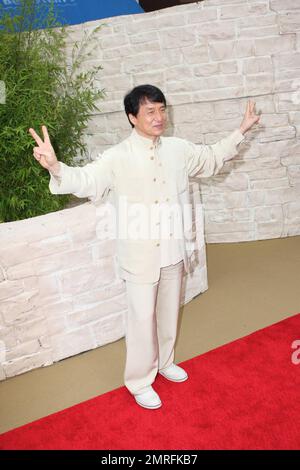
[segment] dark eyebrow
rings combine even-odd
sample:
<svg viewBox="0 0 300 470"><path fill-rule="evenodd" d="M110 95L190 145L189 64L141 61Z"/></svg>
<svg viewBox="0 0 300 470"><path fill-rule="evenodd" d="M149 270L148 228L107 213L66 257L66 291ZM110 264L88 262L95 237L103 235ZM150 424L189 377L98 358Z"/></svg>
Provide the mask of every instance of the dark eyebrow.
<svg viewBox="0 0 300 470"><path fill-rule="evenodd" d="M147 110L151 110L155 109L154 106L148 105L146 106ZM163 104L162 104L159 109L165 108L164 109L167 107Z"/></svg>

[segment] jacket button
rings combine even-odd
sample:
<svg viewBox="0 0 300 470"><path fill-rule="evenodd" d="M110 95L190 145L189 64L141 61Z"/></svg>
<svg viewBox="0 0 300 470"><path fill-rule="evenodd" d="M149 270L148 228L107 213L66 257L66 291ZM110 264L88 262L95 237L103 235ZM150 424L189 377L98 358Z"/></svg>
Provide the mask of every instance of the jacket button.
<svg viewBox="0 0 300 470"><path fill-rule="evenodd" d="M166 198L166 201L169 201L169 198Z"/></svg>
<svg viewBox="0 0 300 470"><path fill-rule="evenodd" d="M156 204L160 201L157 200L155 200L155 204Z"/></svg>
<svg viewBox="0 0 300 470"><path fill-rule="evenodd" d="M153 180L155 183L156 179L156 178L154 178Z"/></svg>
<svg viewBox="0 0 300 470"><path fill-rule="evenodd" d="M150 159L153 160L154 160L154 156L151 156Z"/></svg>
<svg viewBox="0 0 300 470"><path fill-rule="evenodd" d="M159 247L160 245L160 243L156 243L156 246Z"/></svg>

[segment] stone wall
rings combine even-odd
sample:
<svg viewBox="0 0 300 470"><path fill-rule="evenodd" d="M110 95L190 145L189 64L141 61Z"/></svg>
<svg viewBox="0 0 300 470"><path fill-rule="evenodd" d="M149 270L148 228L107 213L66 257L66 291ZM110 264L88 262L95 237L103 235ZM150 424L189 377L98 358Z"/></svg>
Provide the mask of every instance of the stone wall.
<svg viewBox="0 0 300 470"><path fill-rule="evenodd" d="M133 86L147 82L161 87L168 98L170 123L168 134L182 137L197 143L214 143L240 124L248 97L253 98L262 114L260 126L248 133L237 158L227 163L219 175L208 180L200 179L200 192L205 211L205 236L207 242L231 242L283 237L300 234L300 2L292 0L206 0L199 3L178 6L155 12L107 20L99 34L99 42L85 66L102 63L103 69L98 76L99 87L106 90L106 101L98 103L102 111L91 120L86 139L90 151L89 158L93 159L97 153L125 138L130 130L122 105L123 95ZM99 23L95 22L73 28L72 38L79 39L84 29L90 30Z"/></svg>

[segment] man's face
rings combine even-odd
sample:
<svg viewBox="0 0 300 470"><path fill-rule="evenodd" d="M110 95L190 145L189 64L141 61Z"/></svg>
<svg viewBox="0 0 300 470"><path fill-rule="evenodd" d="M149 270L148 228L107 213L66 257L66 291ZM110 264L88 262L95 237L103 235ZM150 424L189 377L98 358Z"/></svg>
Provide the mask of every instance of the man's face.
<svg viewBox="0 0 300 470"><path fill-rule="evenodd" d="M137 116L129 115L131 121L135 127L136 131L142 136L150 138L154 138L162 135L165 129L167 121L166 108L164 104L156 102L151 102L146 99L140 106Z"/></svg>

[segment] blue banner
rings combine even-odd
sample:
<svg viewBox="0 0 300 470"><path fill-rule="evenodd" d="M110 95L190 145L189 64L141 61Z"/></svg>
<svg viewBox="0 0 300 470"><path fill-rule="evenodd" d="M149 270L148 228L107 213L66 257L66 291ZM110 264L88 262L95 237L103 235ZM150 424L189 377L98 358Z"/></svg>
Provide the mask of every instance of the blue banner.
<svg viewBox="0 0 300 470"><path fill-rule="evenodd" d="M55 15L60 23L70 25L79 24L84 22L116 16L140 13L144 11L138 3L134 0L52 0L36 0L36 5L42 5L47 8L52 2L54 5L54 9ZM15 10L16 14L20 6L20 0L0 0L1 10L7 12L11 15Z"/></svg>

